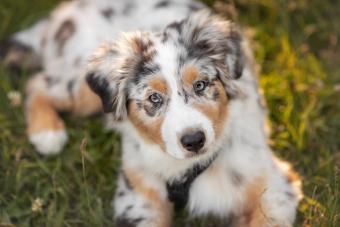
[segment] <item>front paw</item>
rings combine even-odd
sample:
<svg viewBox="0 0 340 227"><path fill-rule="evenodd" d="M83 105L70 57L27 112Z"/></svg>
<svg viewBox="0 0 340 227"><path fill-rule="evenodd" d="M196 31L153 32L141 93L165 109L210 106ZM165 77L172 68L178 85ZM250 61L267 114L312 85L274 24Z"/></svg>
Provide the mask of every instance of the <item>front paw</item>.
<svg viewBox="0 0 340 227"><path fill-rule="evenodd" d="M45 130L47 131L42 131L37 133L33 133L29 135L29 139L39 153L45 155L54 155L59 153L63 150L62 149L67 141L68 137L66 131L64 130Z"/></svg>

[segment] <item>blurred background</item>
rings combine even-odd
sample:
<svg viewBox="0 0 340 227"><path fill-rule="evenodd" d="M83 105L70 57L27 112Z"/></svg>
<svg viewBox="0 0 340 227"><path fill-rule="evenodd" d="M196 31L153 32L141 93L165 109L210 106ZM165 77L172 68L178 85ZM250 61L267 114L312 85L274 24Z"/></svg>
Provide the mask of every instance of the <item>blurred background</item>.
<svg viewBox="0 0 340 227"><path fill-rule="evenodd" d="M213 8L216 12L241 24L244 32L250 38L260 76L260 83L267 101L272 132L270 144L277 155L291 162L302 178L305 196L300 205L296 226L340 226L340 91L340 0L257 0L209 1L204 2ZM25 121L23 112L24 86L29 74L23 70L14 73L5 68L0 60L0 227L25 226L112 226L112 212L111 203L115 186L114 180L120 164L120 140L118 134L104 131L100 117L82 119L65 116L70 140L62 154L53 158L40 157L28 142L25 133ZM60 0L0 0L0 41L19 30L24 29L43 16L47 16L51 9L58 4ZM185 221L185 213L177 218L176 226L183 226ZM204 221L191 226L205 226Z"/></svg>

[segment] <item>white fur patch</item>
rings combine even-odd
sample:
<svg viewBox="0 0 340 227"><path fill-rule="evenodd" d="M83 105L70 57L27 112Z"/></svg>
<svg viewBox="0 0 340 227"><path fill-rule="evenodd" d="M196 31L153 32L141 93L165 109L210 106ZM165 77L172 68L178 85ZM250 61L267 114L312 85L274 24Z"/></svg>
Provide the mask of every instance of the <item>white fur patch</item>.
<svg viewBox="0 0 340 227"><path fill-rule="evenodd" d="M40 154L47 155L52 155L60 153L68 138L67 133L63 130L58 130L54 131L52 130L48 130L50 131L45 131L37 133L32 133L34 134L29 135L29 141L34 145L36 149Z"/></svg>

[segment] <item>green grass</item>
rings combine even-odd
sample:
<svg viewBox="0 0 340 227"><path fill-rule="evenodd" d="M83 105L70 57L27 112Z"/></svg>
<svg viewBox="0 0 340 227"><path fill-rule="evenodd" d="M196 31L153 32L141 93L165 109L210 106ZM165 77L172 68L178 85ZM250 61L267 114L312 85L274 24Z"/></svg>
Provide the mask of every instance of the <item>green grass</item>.
<svg viewBox="0 0 340 227"><path fill-rule="evenodd" d="M205 1L215 6L219 13L232 17L242 24L245 31L252 34L252 44L258 64L261 68L260 84L264 91L270 113L270 125L272 129L271 145L276 154L293 163L294 167L302 175L305 197L299 207L299 212L296 226L340 226L340 87L340 45L340 1L294 0L258 0L252 1L236 0L231 4L216 7L215 1ZM112 213L111 204L115 183L114 179L119 168L120 144L118 134L104 131L99 117L83 119L65 116L70 141L62 154L54 158L40 157L28 142L25 133L25 122L22 104L18 107L12 106L7 96L10 91L16 90L23 94L27 73L23 71L19 77L6 70L0 61L0 226L112 226ZM36 0L28 1L0 0L0 39L4 38L16 31L26 27L43 15L47 14L57 1L53 0ZM32 210L34 204L39 205L38 198L42 199L42 206ZM178 218L178 226L183 222L183 218Z"/></svg>

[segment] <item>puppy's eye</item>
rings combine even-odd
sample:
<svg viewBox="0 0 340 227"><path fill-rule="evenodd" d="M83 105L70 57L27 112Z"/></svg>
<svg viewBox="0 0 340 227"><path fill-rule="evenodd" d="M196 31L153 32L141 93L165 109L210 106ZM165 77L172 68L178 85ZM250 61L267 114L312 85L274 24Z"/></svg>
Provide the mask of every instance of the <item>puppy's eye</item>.
<svg viewBox="0 0 340 227"><path fill-rule="evenodd" d="M195 92L200 92L204 91L207 85L208 84L204 81L198 81L194 83L193 86Z"/></svg>
<svg viewBox="0 0 340 227"><path fill-rule="evenodd" d="M158 105L162 103L163 100L162 99L161 95L158 93L154 93L149 96L149 101L154 104L158 104Z"/></svg>

